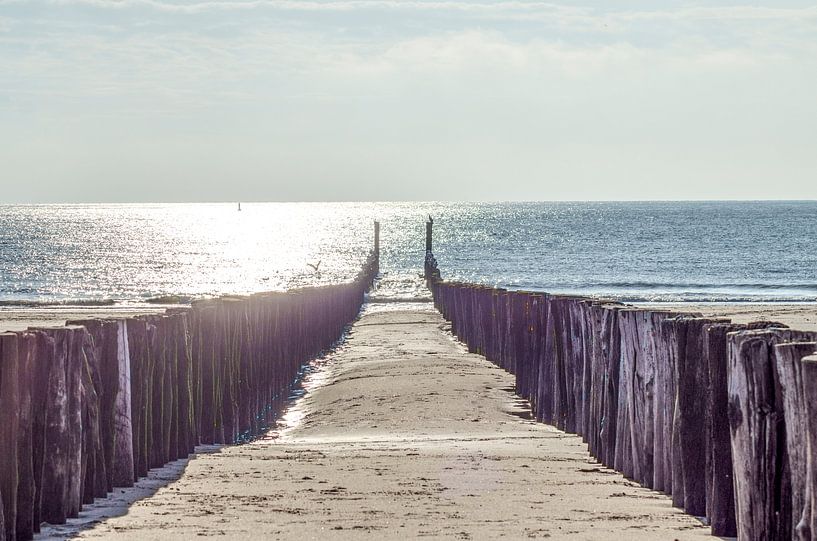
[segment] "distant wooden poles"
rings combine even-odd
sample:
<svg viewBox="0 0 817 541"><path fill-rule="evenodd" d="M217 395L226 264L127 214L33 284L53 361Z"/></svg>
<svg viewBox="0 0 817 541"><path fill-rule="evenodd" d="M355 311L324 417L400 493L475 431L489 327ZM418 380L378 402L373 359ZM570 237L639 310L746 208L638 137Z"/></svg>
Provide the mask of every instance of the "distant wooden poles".
<svg viewBox="0 0 817 541"><path fill-rule="evenodd" d="M583 436L593 457L642 484L672 495L674 504L690 513L709 518L713 534L748 539L817 539L815 524L817 513L817 366L817 334L790 330L772 321L739 326L726 320L630 307L603 300L492 288L479 285L444 281L429 279L435 305L452 325L452 332L470 348L516 376L516 393L530 401L536 419Z"/></svg>
<svg viewBox="0 0 817 541"><path fill-rule="evenodd" d="M302 365L340 337L345 325L356 317L379 266L374 251L351 283L240 297L226 297L194 303L192 307L172 309L160 314L133 318L72 321L64 327L0 334L0 541L30 540L43 521L58 524L78 515L82 505L104 496L115 487L128 487L151 469L190 454L198 443L234 443L246 440L268 428Z"/></svg>

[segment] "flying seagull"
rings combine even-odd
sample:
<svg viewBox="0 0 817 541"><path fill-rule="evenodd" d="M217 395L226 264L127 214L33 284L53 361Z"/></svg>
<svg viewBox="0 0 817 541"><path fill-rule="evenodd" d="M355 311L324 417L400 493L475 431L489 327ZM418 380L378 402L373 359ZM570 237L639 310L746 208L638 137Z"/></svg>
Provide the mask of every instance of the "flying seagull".
<svg viewBox="0 0 817 541"><path fill-rule="evenodd" d="M318 264L307 263L308 266L314 269L315 272L318 273L321 262L321 260L320 260L316 263Z"/></svg>

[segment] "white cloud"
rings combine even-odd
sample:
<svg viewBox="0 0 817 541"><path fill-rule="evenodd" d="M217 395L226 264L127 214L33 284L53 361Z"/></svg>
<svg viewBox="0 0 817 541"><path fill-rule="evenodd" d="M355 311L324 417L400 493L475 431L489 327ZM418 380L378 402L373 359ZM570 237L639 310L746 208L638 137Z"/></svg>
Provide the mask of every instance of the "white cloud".
<svg viewBox="0 0 817 541"><path fill-rule="evenodd" d="M742 43L726 46L687 35L658 47L614 39L585 43L536 36L521 38L506 29L476 28L409 35L363 36L330 33L308 28L246 28L242 32L216 36L181 28L152 32L91 31L82 28L0 38L8 52L18 48L22 53L0 53L1 81L7 91L59 97L128 96L174 102L180 106L199 108L226 99L325 94L332 95L358 94L367 86L370 93L392 94L404 87L438 84L463 90L470 84L476 86L472 92L524 93L536 85L547 84L556 89L566 88L569 82L582 80L637 81L649 76L665 79L720 77L748 73L760 77L772 66L794 62L811 69L815 62L808 59L809 49L751 48ZM503 76L509 84L503 89Z"/></svg>
<svg viewBox="0 0 817 541"><path fill-rule="evenodd" d="M210 11L268 9L300 11L344 11L377 9L431 11L447 10L452 11L499 12L508 11L543 12L580 15L587 10L561 6L556 4L541 2L479 2L445 1L354 0L324 1L296 0L254 0L187 2L165 2L158 0L49 0L52 4L67 5L87 5L100 8L119 9L134 7L148 7L163 11L191 13ZM17 2L21 0L0 0L0 4Z"/></svg>
<svg viewBox="0 0 817 541"><path fill-rule="evenodd" d="M678 9L623 12L617 14L612 18L622 20L645 20L649 21L660 20L681 20L698 21L711 20L728 21L751 20L757 21L772 20L795 21L817 21L817 6L798 8L775 8L749 5L743 6L738 5L726 7L706 7L702 6Z"/></svg>
<svg viewBox="0 0 817 541"><path fill-rule="evenodd" d="M664 163L678 170L667 173L677 182L692 173L704 184L716 181L706 168L756 180L775 168L775 156L788 156L780 170L796 176L816 167L817 107L811 95L817 86L817 8L711 7L611 11L589 6L567 7L541 2L330 0L326 3L303 0L175 3L157 0L58 0L21 2L2 0L5 18L0 18L0 161L21 178L34 181L62 170L108 178L125 162L123 177L135 181L155 164L188 179L236 168L262 186L265 173L295 178L335 171L340 182L376 184L383 176L425 176L433 184L451 181L453 193L468 182L502 176L504 170L534 180L549 175L588 179L613 162L615 179L626 184L628 174L643 181ZM24 166L59 146L59 157L44 171ZM719 154L744 163L717 164Z"/></svg>
<svg viewBox="0 0 817 541"><path fill-rule="evenodd" d="M192 14L214 11L278 10L285 11L338 12L383 10L407 12L428 12L447 11L486 15L493 15L499 18L557 19L564 23L601 25L618 24L636 21L656 21L663 20L686 21L768 21L817 22L817 6L781 8L752 5L706 6L641 10L637 9L626 10L622 9L610 10L597 7L584 7L568 6L550 2L530 1L492 1L430 0L426 1L404 0L277 0L185 1L173 2L158 0L27 0L34 4L42 2L54 5L82 5L105 9L120 10L129 8L142 7L168 12L188 13ZM20 4L24 0L0 0L0 4Z"/></svg>

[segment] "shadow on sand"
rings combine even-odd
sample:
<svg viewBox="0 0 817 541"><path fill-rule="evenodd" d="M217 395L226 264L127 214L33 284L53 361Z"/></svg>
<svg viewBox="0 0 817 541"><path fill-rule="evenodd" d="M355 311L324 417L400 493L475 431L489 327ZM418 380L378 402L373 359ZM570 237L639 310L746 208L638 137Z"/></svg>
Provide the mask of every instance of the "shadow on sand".
<svg viewBox="0 0 817 541"><path fill-rule="evenodd" d="M97 498L93 504L84 505L78 517L68 520L65 524L59 525L43 524L40 533L35 535L34 540L60 540L69 539L88 529L110 518L126 515L130 506L137 502L153 495L162 488L174 483L181 477L190 461L199 455L217 453L225 446L221 445L200 445L195 448L195 452L187 457L167 464L159 468L151 469L146 477L140 479L131 487L125 488L117 487L105 498Z"/></svg>

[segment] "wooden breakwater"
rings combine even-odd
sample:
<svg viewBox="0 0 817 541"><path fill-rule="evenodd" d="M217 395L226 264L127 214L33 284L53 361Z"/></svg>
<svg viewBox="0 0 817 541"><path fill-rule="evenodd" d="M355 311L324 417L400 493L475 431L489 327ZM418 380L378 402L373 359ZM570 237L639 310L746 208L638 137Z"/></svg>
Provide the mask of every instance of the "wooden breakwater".
<svg viewBox="0 0 817 541"><path fill-rule="evenodd" d="M516 393L529 400L537 420L582 436L593 457L645 486L671 494L674 505L709 521L713 534L748 539L817 539L817 355L817 333L794 331L776 323L731 324L728 320L633 307L597 299L502 289L440 280L434 259L426 257L426 274L438 310L451 322L453 333L470 348L516 376Z"/></svg>
<svg viewBox="0 0 817 541"><path fill-rule="evenodd" d="M189 455L197 444L239 443L269 427L303 364L333 344L359 312L366 292L379 270L376 251L367 260L358 276L351 283L200 301L189 307L171 309L162 314L123 319L102 319L69 322L65 327L32 329L0 334L0 541L30 540L43 521L58 525L77 515L83 505L105 496L115 487L129 487L152 468Z"/></svg>

